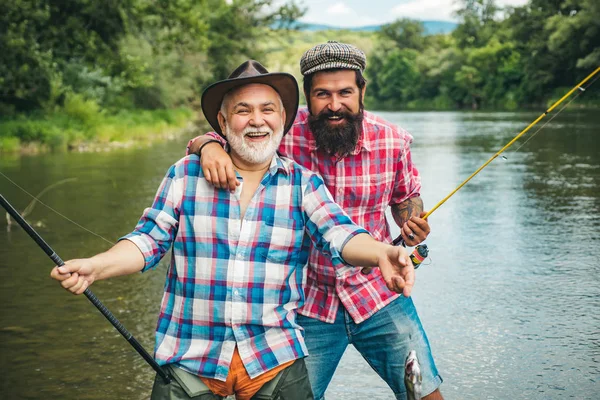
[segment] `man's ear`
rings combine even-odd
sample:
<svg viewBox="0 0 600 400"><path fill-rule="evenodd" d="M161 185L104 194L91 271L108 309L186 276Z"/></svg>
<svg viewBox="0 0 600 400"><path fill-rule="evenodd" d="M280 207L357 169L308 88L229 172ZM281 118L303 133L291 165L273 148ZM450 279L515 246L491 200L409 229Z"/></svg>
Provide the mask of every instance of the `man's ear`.
<svg viewBox="0 0 600 400"><path fill-rule="evenodd" d="M364 101L366 89L367 87L367 83L366 81L361 91L363 100Z"/></svg>
<svg viewBox="0 0 600 400"><path fill-rule="evenodd" d="M227 125L226 120L221 111L219 111L217 116L219 125L221 129L223 136L226 136L226 127Z"/></svg>

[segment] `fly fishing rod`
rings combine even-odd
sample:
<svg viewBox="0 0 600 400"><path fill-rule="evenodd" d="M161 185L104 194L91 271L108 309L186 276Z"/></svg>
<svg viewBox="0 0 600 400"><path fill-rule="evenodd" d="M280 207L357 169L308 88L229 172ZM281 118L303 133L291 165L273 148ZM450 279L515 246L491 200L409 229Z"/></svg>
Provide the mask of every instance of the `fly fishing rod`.
<svg viewBox="0 0 600 400"><path fill-rule="evenodd" d="M524 129L489 159L455 189L449 194L435 205L432 209L427 212L423 219L426 219L436 210L467 183L482 170L513 144L521 137L559 105L573 93L577 90L586 91L582 86L600 71L600 66L596 70L591 73L584 79L580 83L575 86L561 98L555 102L555 103Z"/></svg>
<svg viewBox="0 0 600 400"><path fill-rule="evenodd" d="M600 67L599 67L591 73L556 102L518 134L466 179L450 193L440 201L422 217L426 219L482 170L513 144L541 120L545 117L577 90L585 91L583 85L587 82L599 72L600 72ZM418 245L410 256L416 269L427 256L428 254L428 250L426 244ZM393 242L394 245L403 244L404 241L401 235Z"/></svg>
<svg viewBox="0 0 600 400"><path fill-rule="evenodd" d="M171 379L168 375L158 364L154 359L141 345L133 336L117 319L91 291L88 287L83 293L87 298L142 357L158 374L162 378L166 384L170 383ZM30 225L24 219L8 201L0 194L0 204L9 214L26 232L50 258L56 265L61 266L65 265L63 261L57 254Z"/></svg>

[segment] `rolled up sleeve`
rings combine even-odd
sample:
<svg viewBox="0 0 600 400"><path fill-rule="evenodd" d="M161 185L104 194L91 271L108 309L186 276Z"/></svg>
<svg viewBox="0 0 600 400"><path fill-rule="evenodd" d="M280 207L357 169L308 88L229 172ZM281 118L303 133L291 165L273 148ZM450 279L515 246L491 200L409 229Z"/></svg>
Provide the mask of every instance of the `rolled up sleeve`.
<svg viewBox="0 0 600 400"><path fill-rule="evenodd" d="M144 272L155 267L170 248L177 234L179 217L179 207L181 196L180 191L177 189L178 185L174 178L175 170L174 166L169 169L158 190L153 203L151 207L145 209L143 214L133 232L120 238L119 240L128 240L132 242L139 248L143 255L145 262L142 272Z"/></svg>

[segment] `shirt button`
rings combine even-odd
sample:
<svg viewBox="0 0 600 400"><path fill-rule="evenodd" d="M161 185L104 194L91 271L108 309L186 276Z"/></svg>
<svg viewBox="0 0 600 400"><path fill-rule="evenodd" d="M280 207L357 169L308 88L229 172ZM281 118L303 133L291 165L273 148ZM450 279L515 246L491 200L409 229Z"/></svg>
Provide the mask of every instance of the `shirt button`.
<svg viewBox="0 0 600 400"><path fill-rule="evenodd" d="M234 293L236 296L239 295L239 291L237 290L235 290Z"/></svg>
<svg viewBox="0 0 600 400"><path fill-rule="evenodd" d="M343 192L343 188L339 188L338 191L339 194L342 194Z"/></svg>

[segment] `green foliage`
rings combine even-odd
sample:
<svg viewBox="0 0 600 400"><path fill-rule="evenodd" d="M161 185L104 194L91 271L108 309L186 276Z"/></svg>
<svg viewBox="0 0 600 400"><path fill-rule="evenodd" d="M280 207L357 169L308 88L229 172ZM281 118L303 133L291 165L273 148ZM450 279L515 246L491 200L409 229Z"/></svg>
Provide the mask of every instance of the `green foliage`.
<svg viewBox="0 0 600 400"><path fill-rule="evenodd" d="M573 86L600 65L600 2L593 0L532 0L525 6L501 10L494 0L462 0L457 15L462 21L451 35L421 36L420 40L415 38L415 32L421 32L409 22L402 20L383 28L374 51L368 56L371 61L368 71L371 81L367 93L369 105L391 109L410 108L446 108L450 107L515 109L525 106L543 107L555 96L557 87L563 89ZM599 91L585 94L588 104L598 104ZM408 49L418 49L419 53L409 56Z"/></svg>
<svg viewBox="0 0 600 400"><path fill-rule="evenodd" d="M66 97L63 109L64 114L78 123L84 126L91 126L95 124L100 117L100 109L98 104L92 100L86 100L82 95L70 93Z"/></svg>
<svg viewBox="0 0 600 400"><path fill-rule="evenodd" d="M5 116L16 112L49 111L63 104L66 93L74 92L109 109L140 107L152 109L182 105L196 97L209 82L223 78L245 58L260 58L264 55L255 43L264 36L265 30L274 24L286 26L304 13L293 1L257 0L131 0L113 1L67 0L58 2L47 0L14 0L2 2L0 6L0 112ZM177 89L174 94L170 89L174 84Z"/></svg>
<svg viewBox="0 0 600 400"><path fill-rule="evenodd" d="M242 61L249 58L257 59L272 71L290 72L300 81L299 60L303 53L316 44L331 40L355 44L367 54L367 89L365 103L368 108L403 109L502 108L542 107L600 65L600 3L596 0L531 0L525 6L500 8L494 0L460 0L457 14L461 22L452 34L426 35L420 22L402 19L385 26L378 32L331 31L301 32L289 29L304 10L293 0L134 0L108 1L70 0L14 0L0 2L0 118L0 151L36 142L58 150L91 140L110 141L144 137L147 131L160 132L183 124L192 114L173 110L198 108L200 92L211 82L224 78ZM600 91L586 91L584 98L591 106L600 103Z"/></svg>
<svg viewBox="0 0 600 400"><path fill-rule="evenodd" d="M419 78L419 72L416 65L417 51L409 48L400 49L394 48L383 53L374 53L371 57L373 70L380 70L381 72L369 78L372 86L377 88L377 100L383 104L405 104L415 97L416 84Z"/></svg>
<svg viewBox="0 0 600 400"><path fill-rule="evenodd" d="M84 100L78 95L70 95L64 107L51 114L30 115L26 116L22 115L8 121L0 121L0 152L11 152L18 151L20 146L33 143L54 150L62 150L93 142L107 143L115 141L143 141L152 136L160 135L166 132L184 127L194 115L190 109L184 108L175 109L123 111L113 114L99 113L97 104L89 100Z"/></svg>
<svg viewBox="0 0 600 400"><path fill-rule="evenodd" d="M425 30L423 24L417 21L406 19L400 19L390 24L384 25L378 33L383 39L392 41L397 47L401 49L405 48L417 50L423 50L425 40L424 35Z"/></svg>
<svg viewBox="0 0 600 400"><path fill-rule="evenodd" d="M264 47L256 44L269 35L272 25L287 26L305 12L291 0L131 0L109 1L71 0L13 0L0 2L0 106L2 150L11 149L18 143L25 145L34 141L58 149L91 139L105 141L142 137L149 131L160 132L183 124L181 117L192 118L192 113L172 110L197 106L200 93L207 84L225 77L244 59L265 57Z"/></svg>
<svg viewBox="0 0 600 400"><path fill-rule="evenodd" d="M6 137L0 136L0 153L14 153L20 150L21 144L19 138L15 137Z"/></svg>

